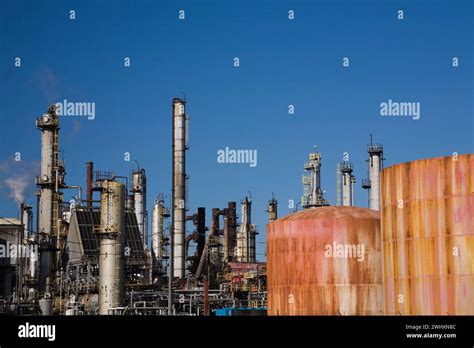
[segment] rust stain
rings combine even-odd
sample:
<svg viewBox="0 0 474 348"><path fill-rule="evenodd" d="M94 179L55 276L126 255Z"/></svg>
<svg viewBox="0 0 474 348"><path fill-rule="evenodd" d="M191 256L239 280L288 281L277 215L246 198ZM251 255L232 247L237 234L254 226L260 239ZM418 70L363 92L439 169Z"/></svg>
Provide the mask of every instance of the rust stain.
<svg viewBox="0 0 474 348"><path fill-rule="evenodd" d="M382 261L379 212L370 209L354 207L319 207L292 214L267 224L267 271L268 293L268 315L379 315L383 313L382 296ZM364 245L363 261L358 261L357 257L328 257L326 253L328 245L334 246L334 242L338 245Z"/></svg>
<svg viewBox="0 0 474 348"><path fill-rule="evenodd" d="M383 169L381 177L381 215L383 254L384 308L385 314L420 315L474 315L474 154L463 155L428 159L399 164Z"/></svg>

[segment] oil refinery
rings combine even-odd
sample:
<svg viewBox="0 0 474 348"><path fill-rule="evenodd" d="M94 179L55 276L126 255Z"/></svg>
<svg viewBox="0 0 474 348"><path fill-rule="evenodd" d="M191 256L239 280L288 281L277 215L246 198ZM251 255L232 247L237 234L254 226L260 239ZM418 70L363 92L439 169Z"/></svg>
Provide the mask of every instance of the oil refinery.
<svg viewBox="0 0 474 348"><path fill-rule="evenodd" d="M353 163L344 161L336 166L336 205L330 205L321 181L322 154L314 150L303 167L301 209L279 218L277 198L272 195L268 203L268 223L266 227L266 261L257 261L256 237L260 231L252 220L252 196L246 194L241 201L231 200L221 207L198 207L196 211L189 211L186 161L190 126L185 98L174 98L171 105L172 143L171 153L172 191L169 195L147 190L147 178L156 175L139 166L127 175L110 170L95 170L93 157L85 165L85 186L68 184L65 162L60 155L60 117L54 104L35 122L41 134L41 166L35 181L37 191L36 214L28 201L20 204L18 217L4 217L0 223L0 245L5 253L15 245L27 253L20 257L11 254L0 263L1 312L22 315L153 315L158 316L261 315L474 315L474 155L470 154L433 158L397 164L384 168L384 150L382 145L371 142L367 145L368 178L361 181L362 188L368 190L368 207L355 207L354 193L356 180ZM63 197L66 190L77 190L77 200L66 203ZM147 208L147 195L152 195L153 207ZM211 211L211 221L206 221L206 210Z"/></svg>

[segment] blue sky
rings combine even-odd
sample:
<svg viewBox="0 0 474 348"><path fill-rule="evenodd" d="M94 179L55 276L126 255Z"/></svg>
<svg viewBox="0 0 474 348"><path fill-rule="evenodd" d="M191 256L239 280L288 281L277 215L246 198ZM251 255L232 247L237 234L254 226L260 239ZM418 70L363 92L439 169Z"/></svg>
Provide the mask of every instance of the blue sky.
<svg viewBox="0 0 474 348"><path fill-rule="evenodd" d="M0 0L0 115L2 122L0 157L0 216L17 216L17 207L3 181L20 170L32 172L33 162L40 160L40 132L35 128L34 118L45 112L49 103L63 100L96 102L95 120L78 117L62 118L61 145L67 168L66 183L84 185L85 163L93 160L96 169L113 171L127 176L133 165L123 160L127 151L148 172L148 208L158 193L163 192L169 196L171 179L171 99L185 92L190 120L190 149L186 155L191 213L203 205L209 214L212 207L226 207L228 201L239 201L249 190L252 194L254 223L259 226L258 247L259 258L263 260L267 203L273 191L279 202L279 216L287 215L289 199L298 201L302 193L301 176L310 151L317 145L323 156L322 185L329 200L335 204L335 168L345 151L349 152L357 176L356 205L367 206L367 193L360 188L360 180L366 176L366 146L371 132L384 146L387 165L423 158L473 152L473 39L474 17L472 1L128 1L10 1ZM416 121L407 117L380 117L380 103L389 100L421 103L421 119ZM217 151L227 146L234 149L257 149L258 165L254 169L244 164L217 164ZM34 184L26 189L28 203L34 204ZM10 163L15 152L21 152L22 163ZM351 59L349 68L342 67L343 56ZM288 115L288 104L295 104L295 115ZM452 57L459 57L459 67L452 68ZM132 60L129 68L122 66L125 56ZM76 20L69 20L69 10L76 10ZM178 10L185 10L185 20L178 20ZM233 67L234 56L240 58L240 68ZM295 10L295 20L288 20L289 9ZM397 20L398 9L404 10L404 20ZM14 67L15 57L21 57L21 67Z"/></svg>

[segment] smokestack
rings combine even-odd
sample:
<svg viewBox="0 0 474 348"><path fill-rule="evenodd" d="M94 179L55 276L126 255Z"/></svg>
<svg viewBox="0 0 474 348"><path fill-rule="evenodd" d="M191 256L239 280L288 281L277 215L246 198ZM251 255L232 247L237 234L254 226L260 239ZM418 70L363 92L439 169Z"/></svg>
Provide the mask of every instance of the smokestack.
<svg viewBox="0 0 474 348"><path fill-rule="evenodd" d="M137 218L139 231L140 231L145 249L147 248L148 242L148 237L146 219L146 179L145 170L141 169L136 171L132 173L132 190L134 197L134 204L135 214Z"/></svg>
<svg viewBox="0 0 474 348"><path fill-rule="evenodd" d="M185 111L185 101L178 98L173 98L172 111L173 115L172 120L173 135L172 142L172 200L172 238L173 258L172 262L173 268L173 277L183 279L185 275L185 242L186 200L186 192L185 183L186 179L185 168L185 152L187 148L186 139L187 139L186 132L187 119Z"/></svg>
<svg viewBox="0 0 474 348"><path fill-rule="evenodd" d="M234 259L236 240L236 202L228 202L228 208L224 210L224 231L223 254L223 260L226 262L230 262Z"/></svg>
<svg viewBox="0 0 474 348"><path fill-rule="evenodd" d="M97 231L100 239L99 266L99 315L107 315L110 308L121 306L123 300L124 286L124 261L122 257L122 247L125 231L125 184L118 182L105 180L101 182L101 198L100 221L100 227Z"/></svg>
<svg viewBox="0 0 474 348"><path fill-rule="evenodd" d="M200 259L204 249L205 243L205 236L206 232L205 221L205 208L203 207L198 207L197 212L197 217L196 230L198 235L197 238L197 255L198 259Z"/></svg>
<svg viewBox="0 0 474 348"><path fill-rule="evenodd" d="M28 240L29 235L32 234L33 223L32 208L32 207L25 204L22 205L23 209L21 209L23 215L23 219L24 231L23 240L24 242Z"/></svg>
<svg viewBox="0 0 474 348"><path fill-rule="evenodd" d="M369 166L370 188L370 208L379 211L380 209L380 172L383 167L383 146L380 144L372 144L372 136L371 138L371 142L368 146L369 160Z"/></svg>
<svg viewBox="0 0 474 348"><path fill-rule="evenodd" d="M208 244L211 272L211 274L208 274L208 279L211 283L214 279L215 273L219 269L221 265L220 261L220 239L219 234L220 226L220 222L219 218L221 214L221 210L218 208L212 208L212 218L210 231L209 236L209 246Z"/></svg>
<svg viewBox="0 0 474 348"><path fill-rule="evenodd" d="M229 257L229 261L233 261L235 258L236 250L237 239L236 241L237 235L236 231L237 227L237 219L236 206L236 202L228 202L227 215L228 213L228 222L229 236L228 241Z"/></svg>
<svg viewBox="0 0 474 348"><path fill-rule="evenodd" d="M48 108L48 112L44 114L36 119L36 127L41 130L41 175L35 179L40 192L39 207L39 228L38 233L40 237L40 263L39 290L46 293L50 292L51 277L53 272L54 248L53 238L57 233L59 216L58 201L54 199L57 189L62 183L61 171L63 168L59 162L59 115L57 115L55 106L53 105ZM55 208L53 213L53 201Z"/></svg>
<svg viewBox="0 0 474 348"><path fill-rule="evenodd" d="M93 194L93 189L92 185L93 179L93 162L87 162L86 165L86 196L87 206L90 207L92 206Z"/></svg>

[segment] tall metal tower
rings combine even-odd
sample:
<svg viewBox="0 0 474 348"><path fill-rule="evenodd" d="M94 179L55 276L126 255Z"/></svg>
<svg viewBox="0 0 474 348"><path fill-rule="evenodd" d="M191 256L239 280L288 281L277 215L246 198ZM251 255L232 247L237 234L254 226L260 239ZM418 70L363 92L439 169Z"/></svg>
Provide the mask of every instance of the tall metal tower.
<svg viewBox="0 0 474 348"><path fill-rule="evenodd" d="M324 206L328 206L329 202L324 198L324 194L321 188L320 176L321 160L321 154L317 152L315 146L315 151L309 154L309 162L305 163L304 168L306 172L309 172L309 175L305 174L302 179L304 187L304 193L302 197L302 205L304 209L315 207Z"/></svg>
<svg viewBox="0 0 474 348"><path fill-rule="evenodd" d="M380 173L383 168L383 148L382 144L373 144L372 139L372 133L370 136L370 145L369 143L367 149L369 156L369 179L362 180L362 188L367 189L369 193L369 208L376 210L380 210Z"/></svg>
<svg viewBox="0 0 474 348"><path fill-rule="evenodd" d="M54 272L57 267L56 262L59 262L59 257L55 257L55 252L58 250L57 245L60 235L60 222L61 214L60 210L62 199L62 192L59 190L64 187L64 183L65 169L64 164L59 158L59 115L57 114L55 105L51 105L46 113L36 119L36 126L41 132L41 175L36 177L36 184L38 188L39 202L39 225L40 261L39 284L39 291L45 293L48 298L51 291L51 285L53 281Z"/></svg>
<svg viewBox="0 0 474 348"><path fill-rule="evenodd" d="M353 173L352 163L345 161L340 164L340 170L342 178L342 206L350 206L354 205L354 193L353 186L355 182L355 176L351 173Z"/></svg>

